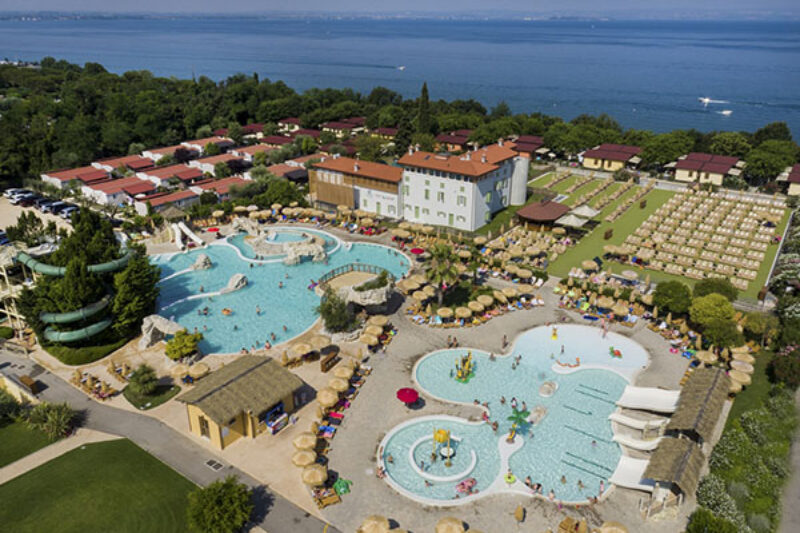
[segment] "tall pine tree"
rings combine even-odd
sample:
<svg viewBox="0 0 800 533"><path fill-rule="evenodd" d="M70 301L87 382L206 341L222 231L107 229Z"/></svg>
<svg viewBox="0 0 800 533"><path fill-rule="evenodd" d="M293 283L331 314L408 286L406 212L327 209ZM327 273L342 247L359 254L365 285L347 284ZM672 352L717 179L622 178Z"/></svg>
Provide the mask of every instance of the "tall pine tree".
<svg viewBox="0 0 800 533"><path fill-rule="evenodd" d="M426 134L431 133L432 129L431 119L429 105L429 97L427 83L424 81L421 91L419 101L417 123L417 133Z"/></svg>

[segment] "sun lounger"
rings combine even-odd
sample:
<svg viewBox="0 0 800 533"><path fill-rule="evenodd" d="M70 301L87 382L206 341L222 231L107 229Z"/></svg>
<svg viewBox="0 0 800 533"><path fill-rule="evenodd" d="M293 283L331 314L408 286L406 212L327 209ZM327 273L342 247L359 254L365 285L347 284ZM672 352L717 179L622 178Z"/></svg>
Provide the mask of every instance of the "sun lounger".
<svg viewBox="0 0 800 533"><path fill-rule="evenodd" d="M609 482L621 487L650 492L654 490L655 481L643 479L649 460L643 459L637 459L622 455L616 469L609 479Z"/></svg>
<svg viewBox="0 0 800 533"><path fill-rule="evenodd" d="M625 388L622 395L616 403L620 407L633 409L646 410L664 413L671 413L675 412L680 394L679 390L668 390L646 387L637 387L628 385Z"/></svg>

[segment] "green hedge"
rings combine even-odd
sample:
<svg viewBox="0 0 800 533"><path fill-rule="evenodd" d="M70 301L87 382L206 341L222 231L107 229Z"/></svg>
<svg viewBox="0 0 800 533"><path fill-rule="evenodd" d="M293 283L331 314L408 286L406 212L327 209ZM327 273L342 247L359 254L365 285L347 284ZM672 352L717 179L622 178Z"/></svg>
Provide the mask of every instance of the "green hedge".
<svg viewBox="0 0 800 533"><path fill-rule="evenodd" d="M121 339L109 343L100 345L75 347L64 345L42 345L44 349L63 363L69 365L82 365L94 362L104 357L122 347L129 339Z"/></svg>
<svg viewBox="0 0 800 533"><path fill-rule="evenodd" d="M14 334L13 328L5 326L0 326L0 339L9 339L13 338Z"/></svg>
<svg viewBox="0 0 800 533"><path fill-rule="evenodd" d="M164 403L172 398L181 391L180 386L174 385L168 385L158 385L154 393L149 395L140 395L135 393L131 390L130 386L126 386L123 390L123 396L136 408L142 410L146 410L154 408Z"/></svg>

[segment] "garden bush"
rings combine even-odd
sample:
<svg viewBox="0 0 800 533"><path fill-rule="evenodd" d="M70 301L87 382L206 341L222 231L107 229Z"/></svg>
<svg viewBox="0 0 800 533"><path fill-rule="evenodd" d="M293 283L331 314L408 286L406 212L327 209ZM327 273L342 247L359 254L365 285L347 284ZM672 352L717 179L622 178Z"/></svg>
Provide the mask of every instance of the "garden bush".
<svg viewBox="0 0 800 533"><path fill-rule="evenodd" d="M783 354L777 354L770 362L768 366L768 375L771 381L778 383L782 383L793 390L797 389L800 384L800 356L796 350Z"/></svg>
<svg viewBox="0 0 800 533"><path fill-rule="evenodd" d="M354 291L361 292L377 289L384 287L388 284L388 272L384 269L378 276L358 286L354 287Z"/></svg>
<svg viewBox="0 0 800 533"><path fill-rule="evenodd" d="M85 346L51 345L44 344L42 347L49 353L58 359L63 363L69 365L82 365L94 362L104 357L122 347L127 341L127 339L120 339L103 345Z"/></svg>
<svg viewBox="0 0 800 533"><path fill-rule="evenodd" d="M716 516L709 510L700 506L691 516L685 533L740 533L735 525L729 521Z"/></svg>
<svg viewBox="0 0 800 533"><path fill-rule="evenodd" d="M752 530L756 533L769 533L772 529L770 519L766 516L762 514L751 514L748 518L748 524Z"/></svg>
<svg viewBox="0 0 800 533"><path fill-rule="evenodd" d="M734 481L729 484L727 491L734 500L739 508L743 508L750 498L750 491L748 487L745 483Z"/></svg>
<svg viewBox="0 0 800 533"><path fill-rule="evenodd" d="M3 327L0 327L0 339L9 339L13 338L14 334L13 328L5 326L1 326Z"/></svg>

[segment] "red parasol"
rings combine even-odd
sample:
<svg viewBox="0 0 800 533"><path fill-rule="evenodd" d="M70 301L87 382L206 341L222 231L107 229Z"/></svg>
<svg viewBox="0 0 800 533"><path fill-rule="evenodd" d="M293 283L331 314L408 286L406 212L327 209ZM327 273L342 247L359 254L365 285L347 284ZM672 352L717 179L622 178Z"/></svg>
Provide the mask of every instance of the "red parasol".
<svg viewBox="0 0 800 533"><path fill-rule="evenodd" d="M413 254L416 255L420 255L424 253L424 250L421 248L413 248L409 251Z"/></svg>
<svg viewBox="0 0 800 533"><path fill-rule="evenodd" d="M396 395L398 399L402 402L406 404L411 404L417 401L419 397L418 393L415 389L411 388L402 388L397 391Z"/></svg>
<svg viewBox="0 0 800 533"><path fill-rule="evenodd" d="M206 229L207 232L219 232L219 228L217 227L211 227Z"/></svg>

